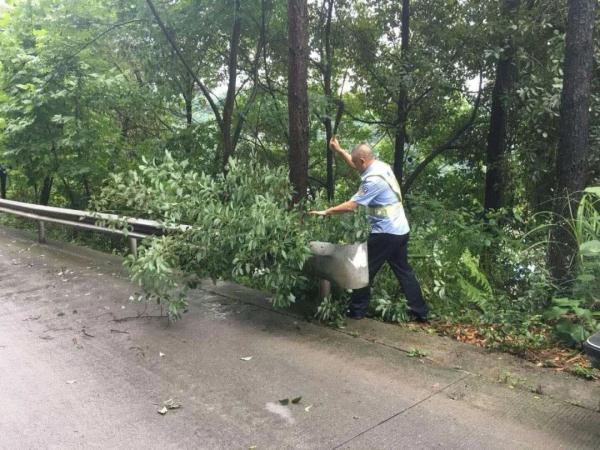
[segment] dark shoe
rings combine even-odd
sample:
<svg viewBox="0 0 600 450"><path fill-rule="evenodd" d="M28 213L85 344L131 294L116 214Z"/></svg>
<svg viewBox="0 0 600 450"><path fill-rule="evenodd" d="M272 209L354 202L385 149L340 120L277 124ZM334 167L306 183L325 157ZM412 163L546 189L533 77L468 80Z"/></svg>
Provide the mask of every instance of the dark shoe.
<svg viewBox="0 0 600 450"><path fill-rule="evenodd" d="M419 323L428 323L428 319L427 316L422 316L415 313L411 311L410 313L409 311L409 321L411 321Z"/></svg>
<svg viewBox="0 0 600 450"><path fill-rule="evenodd" d="M366 317L366 316L367 315L354 312L355 311L348 310L346 313L346 317L352 319L356 320L360 320Z"/></svg>

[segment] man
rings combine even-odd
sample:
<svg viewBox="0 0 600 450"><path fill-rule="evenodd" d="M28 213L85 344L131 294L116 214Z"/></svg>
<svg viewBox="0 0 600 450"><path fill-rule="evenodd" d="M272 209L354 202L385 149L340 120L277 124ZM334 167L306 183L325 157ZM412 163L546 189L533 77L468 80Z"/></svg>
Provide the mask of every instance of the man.
<svg viewBox="0 0 600 450"><path fill-rule="evenodd" d="M368 220L371 226L371 233L368 239L368 258L370 286L355 290L352 295L347 316L354 319L361 319L365 317L369 303L370 290L376 275L385 262L389 264L404 290L413 319L422 322L427 321L428 307L423 298L420 286L407 259L407 249L409 237L409 227L402 204L402 198L399 185L390 166L376 159L370 147L364 143L356 146L350 154L341 148L335 136L330 140L330 148L342 157L349 166L359 171L361 178L360 190L348 201L322 211L310 211L314 215L325 216L355 211L359 205L367 207Z"/></svg>

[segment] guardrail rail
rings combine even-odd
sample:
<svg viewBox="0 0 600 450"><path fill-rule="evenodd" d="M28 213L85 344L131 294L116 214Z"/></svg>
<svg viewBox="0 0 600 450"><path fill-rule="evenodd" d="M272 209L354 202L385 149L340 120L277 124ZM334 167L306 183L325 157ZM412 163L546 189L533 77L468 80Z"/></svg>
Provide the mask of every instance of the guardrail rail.
<svg viewBox="0 0 600 450"><path fill-rule="evenodd" d="M134 256L137 252L137 240L164 234L168 232L179 231L185 231L191 227L187 225L168 226L157 221L151 220L134 218L112 214L93 212L46 206L3 199L0 199L0 212L30 219L38 222L38 239L40 243L45 243L46 239L45 232L45 223L53 223L70 226L75 228L120 235L127 237L129 250ZM127 230L100 225L102 221L122 223L127 226Z"/></svg>

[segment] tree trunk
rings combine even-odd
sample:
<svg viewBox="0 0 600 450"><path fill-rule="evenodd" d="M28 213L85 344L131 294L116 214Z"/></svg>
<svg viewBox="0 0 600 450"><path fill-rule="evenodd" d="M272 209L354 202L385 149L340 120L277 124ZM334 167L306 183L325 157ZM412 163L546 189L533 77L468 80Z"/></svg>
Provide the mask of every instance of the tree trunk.
<svg viewBox="0 0 600 450"><path fill-rule="evenodd" d="M294 188L293 202L297 203L306 196L308 181L308 147L309 135L307 78L308 52L308 23L307 0L288 0L288 42L289 50L288 73L288 104L289 126L289 156L290 180Z"/></svg>
<svg viewBox="0 0 600 450"><path fill-rule="evenodd" d="M7 176L7 173L4 167L0 166L0 198L2 199L6 199Z"/></svg>
<svg viewBox="0 0 600 450"><path fill-rule="evenodd" d="M223 169L227 166L229 159L233 154L235 150L234 138L232 133L233 113L236 94L237 71L238 65L238 54L240 45L241 31L240 4L240 0L234 0L234 18L230 42L230 46L228 66L228 87L223 109Z"/></svg>
<svg viewBox="0 0 600 450"><path fill-rule="evenodd" d="M565 58L563 71L564 75L560 114L559 144L556 163L556 184L554 211L557 218L551 234L548 256L552 276L561 283L568 280L573 260L577 253L577 244L565 224L565 218L570 218L570 211L576 211L580 193L585 187L587 171L587 158L589 147L589 124L590 118L589 109L593 60L593 32L596 0L569 0Z"/></svg>
<svg viewBox="0 0 600 450"><path fill-rule="evenodd" d="M193 115L192 106L192 96L188 96L186 95L185 99L184 97L185 102L186 118L186 124L188 128L192 126Z"/></svg>
<svg viewBox="0 0 600 450"><path fill-rule="evenodd" d="M333 134L331 118L327 117L324 120L325 131L326 135L326 178L327 176L326 184L327 198L329 202L333 201L335 193L334 169L333 167L334 157L333 152L329 146L329 143L333 136Z"/></svg>
<svg viewBox="0 0 600 450"><path fill-rule="evenodd" d="M399 183L402 184L405 153L406 133L406 127L408 107L408 93L405 81L401 79L399 89L399 93L397 103L397 114L395 140L394 159L393 169ZM402 18L401 41L401 78L408 72L407 60L409 47L410 33L410 0L402 0Z"/></svg>
<svg viewBox="0 0 600 450"><path fill-rule="evenodd" d="M504 194L508 179L506 159L507 149L507 134L510 102L516 75L516 70L514 58L515 52L511 37L507 37L504 42L504 50L496 65L496 74L494 88L492 94L491 112L486 157L487 173L486 171L484 208L485 212L503 207L505 203ZM519 0L504 0L503 7L503 16L508 19L514 14L519 5Z"/></svg>
<svg viewBox="0 0 600 450"><path fill-rule="evenodd" d="M334 0L327 0L327 6L322 47L324 47L324 61L321 61L324 86L324 91L328 104L328 108L331 108L333 103L333 93L331 84L333 60L333 51L331 45L331 25ZM326 136L326 171L327 177L326 188L328 201L332 201L335 193L334 190L335 189L333 168L334 158L333 152L328 145L333 135L331 116L327 115L324 121Z"/></svg>
<svg viewBox="0 0 600 450"><path fill-rule="evenodd" d="M50 176L46 176L44 179L42 189L40 193L39 200L39 204L42 205L46 206L48 205L52 187L53 182L53 178Z"/></svg>
<svg viewBox="0 0 600 450"><path fill-rule="evenodd" d="M69 201L69 207L73 209L80 209L80 203L78 199L78 197L65 178L61 179L64 189L65 189L65 193Z"/></svg>

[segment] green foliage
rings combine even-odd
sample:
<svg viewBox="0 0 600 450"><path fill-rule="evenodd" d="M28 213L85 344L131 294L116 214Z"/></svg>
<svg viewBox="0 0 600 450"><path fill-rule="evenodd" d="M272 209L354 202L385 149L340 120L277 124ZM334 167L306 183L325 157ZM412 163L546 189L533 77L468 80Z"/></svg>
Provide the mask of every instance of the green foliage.
<svg viewBox="0 0 600 450"><path fill-rule="evenodd" d="M486 305L493 295L493 290L486 276L480 269L478 259L472 255L467 247L460 258L460 262L464 270L459 275L457 280L458 286L461 292L462 296L472 303L478 306L481 310L485 310Z"/></svg>
<svg viewBox="0 0 600 450"><path fill-rule="evenodd" d="M402 299L396 299L392 300L385 291L382 291L382 297L374 297L375 310L379 317L384 321L401 323L403 322L407 322L409 318L407 303Z"/></svg>
<svg viewBox="0 0 600 450"><path fill-rule="evenodd" d="M592 312L588 309L582 306L583 302L580 300L576 300L568 298L553 298L550 308L544 314L544 318L556 322L555 330L559 339L570 345L581 344L592 332L596 331L596 324Z"/></svg>
<svg viewBox="0 0 600 450"><path fill-rule="evenodd" d="M598 380L600 377L600 370L593 368L584 366L578 363L569 368L568 371L574 375L589 380Z"/></svg>
<svg viewBox="0 0 600 450"><path fill-rule="evenodd" d="M523 355L529 350L540 349L546 347L550 344L549 337L551 334L548 326L542 315L529 312L520 312L508 310L504 312L496 312L492 316L484 317L480 326L480 331L485 341L486 348L508 351L517 354Z"/></svg>
<svg viewBox="0 0 600 450"><path fill-rule="evenodd" d="M419 358L423 358L428 356L428 353L424 351L420 350L416 348L414 348L407 352L407 356L410 357Z"/></svg>
<svg viewBox="0 0 600 450"><path fill-rule="evenodd" d="M177 265L178 257L174 251L173 237L164 236L153 240L150 246L140 246L137 257L129 255L124 263L130 271L132 280L138 283L143 289L143 294L136 294L131 300L139 301L154 302L161 305L166 304L169 318L173 320L180 318L182 311L188 306L185 297L186 289L181 287L174 272Z"/></svg>
<svg viewBox="0 0 600 450"><path fill-rule="evenodd" d="M324 298L318 307L315 317L322 321L337 327L341 327L345 321L346 301L342 299L330 295Z"/></svg>
<svg viewBox="0 0 600 450"><path fill-rule="evenodd" d="M309 230L302 226L302 214L299 208L288 208L292 190L283 169L270 170L255 164L230 161L228 175L215 178L189 170L188 162L176 162L167 152L162 162L152 161L124 174L115 174L94 203L96 210L123 210L138 216L151 216L166 224L185 223L192 227L181 234L145 241L137 258L129 258L127 263L134 279L140 283L147 299L161 299L168 304L174 318L185 305L179 294L174 296L170 293L178 288L177 273L181 273L216 279L229 279L273 293L273 305L284 308L295 301L297 293L308 287L308 281L302 273L304 263L310 254L308 246Z"/></svg>
<svg viewBox="0 0 600 450"><path fill-rule="evenodd" d="M569 345L579 345L591 334L600 328L600 241L600 187L590 187L585 190L579 203L577 211L567 220L578 245L579 251L577 269L577 275L571 287L570 297L562 297L553 299L549 309L545 313L545 317L555 323L555 331L558 338Z"/></svg>

